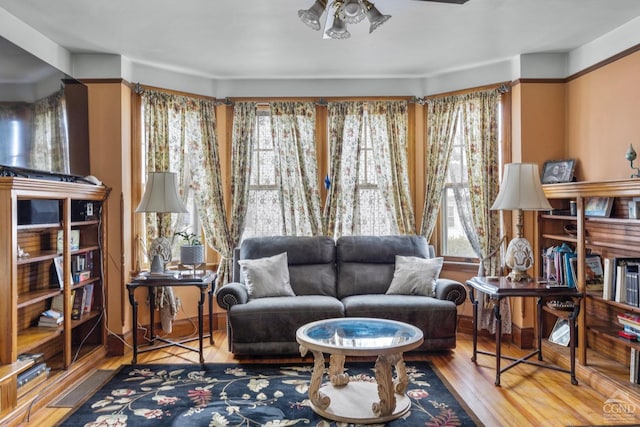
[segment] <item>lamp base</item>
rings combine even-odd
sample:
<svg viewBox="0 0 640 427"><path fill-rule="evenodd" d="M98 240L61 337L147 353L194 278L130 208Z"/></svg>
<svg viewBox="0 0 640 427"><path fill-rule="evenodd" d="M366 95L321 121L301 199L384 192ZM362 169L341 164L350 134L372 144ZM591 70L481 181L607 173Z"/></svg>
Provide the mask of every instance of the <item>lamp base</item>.
<svg viewBox="0 0 640 427"><path fill-rule="evenodd" d="M507 276L510 281L528 281L532 278L527 274L527 270L533 266L533 251L529 242L523 237L517 237L512 239L507 248L505 255L505 264L511 269L511 273Z"/></svg>
<svg viewBox="0 0 640 427"><path fill-rule="evenodd" d="M525 281L529 281L531 280L531 276L525 271L516 270L512 270L507 277L508 280L518 282Z"/></svg>

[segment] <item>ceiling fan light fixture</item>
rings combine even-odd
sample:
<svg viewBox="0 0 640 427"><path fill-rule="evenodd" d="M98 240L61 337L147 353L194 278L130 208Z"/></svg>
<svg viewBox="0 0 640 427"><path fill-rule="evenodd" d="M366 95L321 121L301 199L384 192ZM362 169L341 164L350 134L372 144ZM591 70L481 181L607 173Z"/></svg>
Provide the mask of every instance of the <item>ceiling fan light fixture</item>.
<svg viewBox="0 0 640 427"><path fill-rule="evenodd" d="M371 33L375 30L381 25L391 18L391 15L383 15L375 6L375 5L366 0L363 0L363 2L367 8L366 16L370 23L369 33Z"/></svg>
<svg viewBox="0 0 640 427"><path fill-rule="evenodd" d="M339 8L338 11L340 18L346 23L350 24L354 24L358 23L362 21L366 15L366 11L364 6L361 0L345 0Z"/></svg>
<svg viewBox="0 0 640 427"><path fill-rule="evenodd" d="M302 9L298 11L298 15L302 22L306 25L315 30L320 30L321 28L320 19L327 5L327 0L316 0L314 4L310 8L306 10Z"/></svg>
<svg viewBox="0 0 640 427"><path fill-rule="evenodd" d="M326 35L334 39L348 39L351 35L346 26L344 22L340 18L337 12L334 17L333 24L331 28L326 31Z"/></svg>

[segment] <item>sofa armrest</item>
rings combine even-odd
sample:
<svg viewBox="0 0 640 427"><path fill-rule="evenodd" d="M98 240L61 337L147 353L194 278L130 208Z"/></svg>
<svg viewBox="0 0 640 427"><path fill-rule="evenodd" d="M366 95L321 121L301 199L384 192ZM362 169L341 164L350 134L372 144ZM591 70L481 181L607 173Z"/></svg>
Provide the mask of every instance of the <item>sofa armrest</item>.
<svg viewBox="0 0 640 427"><path fill-rule="evenodd" d="M435 296L439 299L452 301L457 305L461 305L465 301L467 293L465 287L459 282L450 279L442 278L438 278L436 282Z"/></svg>
<svg viewBox="0 0 640 427"><path fill-rule="evenodd" d="M247 288L244 284L236 282L230 282L217 290L215 294L219 306L228 311L233 305L246 303L249 297Z"/></svg>

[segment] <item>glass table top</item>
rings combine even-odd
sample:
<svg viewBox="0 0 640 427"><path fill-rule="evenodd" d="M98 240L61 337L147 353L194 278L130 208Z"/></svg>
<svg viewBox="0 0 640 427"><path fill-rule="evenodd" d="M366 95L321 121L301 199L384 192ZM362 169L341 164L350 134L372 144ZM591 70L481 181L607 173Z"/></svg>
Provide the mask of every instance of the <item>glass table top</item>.
<svg viewBox="0 0 640 427"><path fill-rule="evenodd" d="M373 349L401 347L422 341L423 335L421 330L411 325L396 321L383 319L363 318L337 318L323 320L310 323L299 328L297 334L298 338L306 343L328 348L349 349Z"/></svg>

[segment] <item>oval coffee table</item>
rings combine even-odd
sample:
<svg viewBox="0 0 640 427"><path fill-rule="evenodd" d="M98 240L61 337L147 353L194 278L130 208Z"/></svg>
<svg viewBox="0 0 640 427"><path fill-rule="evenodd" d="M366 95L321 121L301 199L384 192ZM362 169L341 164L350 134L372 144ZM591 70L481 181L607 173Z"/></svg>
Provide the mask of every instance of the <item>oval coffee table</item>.
<svg viewBox="0 0 640 427"><path fill-rule="evenodd" d="M381 423L400 417L410 409L411 402L405 393L408 382L402 354L421 345L423 341L423 333L419 328L401 322L383 319L365 318L337 318L317 321L304 325L297 330L296 337L303 357L310 350L314 356L314 366L309 388L309 397L313 411L324 417L341 422L356 423ZM350 379L348 374L344 372L345 356L378 356L375 365L375 382ZM322 384L325 363L323 353L330 353L329 382ZM396 378L392 375L392 366L395 366Z"/></svg>

